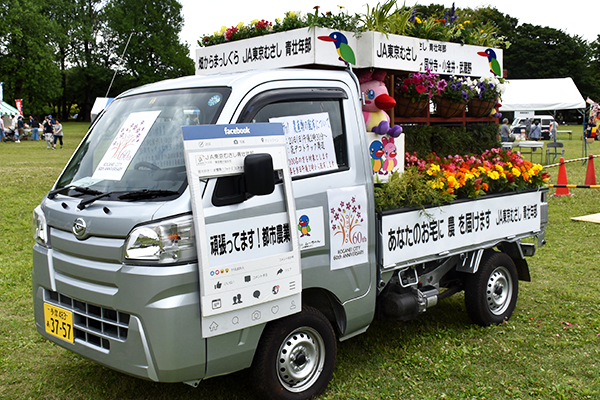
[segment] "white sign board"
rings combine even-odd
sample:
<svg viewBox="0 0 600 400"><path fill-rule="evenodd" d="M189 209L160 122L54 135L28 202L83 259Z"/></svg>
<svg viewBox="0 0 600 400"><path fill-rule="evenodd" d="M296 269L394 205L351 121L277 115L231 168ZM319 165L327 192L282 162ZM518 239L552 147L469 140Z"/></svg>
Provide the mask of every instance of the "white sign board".
<svg viewBox="0 0 600 400"><path fill-rule="evenodd" d="M149 131L160 113L160 111L145 111L130 114L120 128L116 136L93 173L92 179L120 180L125 172L131 161L136 154Z"/></svg>
<svg viewBox="0 0 600 400"><path fill-rule="evenodd" d="M494 76L489 64L494 60L498 62L497 66L502 72L503 54L501 49L422 39L370 31L362 33L360 39L351 32L322 28L303 28L206 47L201 47L196 49L196 75L207 75L228 72L316 65L345 67L349 63L355 68L375 68L411 72L424 71L427 66L434 72L445 75L476 76Z"/></svg>
<svg viewBox="0 0 600 400"><path fill-rule="evenodd" d="M471 45L463 45L456 43L436 41L396 35L387 35L377 32L366 32L359 41L359 58L361 63L373 67L385 69L407 71L425 71L427 66L435 73L446 75L471 76L480 76L489 77L494 76L490 66L490 59L493 58L499 62L501 72L503 63L503 50ZM485 55L487 50L490 55Z"/></svg>
<svg viewBox="0 0 600 400"><path fill-rule="evenodd" d="M533 234L540 231L541 224L540 199L540 192L529 192L518 194L486 198L481 198L476 201L463 202L427 209L427 216L420 210L382 216L383 260L384 269L410 263L416 260L451 251L456 252L471 246L508 238L527 233Z"/></svg>
<svg viewBox="0 0 600 400"><path fill-rule="evenodd" d="M309 209L297 210L297 227L299 236L300 250L307 250L319 247L325 246L325 229L323 215L323 207L314 207Z"/></svg>
<svg viewBox="0 0 600 400"><path fill-rule="evenodd" d="M330 236L330 269L335 270L368 262L368 214L366 189L363 185L337 189L331 189L327 191L328 199Z"/></svg>
<svg viewBox="0 0 600 400"><path fill-rule="evenodd" d="M214 125L182 126L187 172L191 191L199 265L203 338L215 336L263 323L301 311L301 287L300 248L296 226L296 215L286 154L285 139L281 124L262 124ZM215 223L207 223L203 203L203 190L202 179L243 173L245 156L256 153L271 154L274 170L282 172L285 196L283 200L288 211Z"/></svg>
<svg viewBox="0 0 600 400"><path fill-rule="evenodd" d="M335 151L332 131L328 112L302 115L277 118L271 118L269 122L277 122L282 123L284 132L286 137L286 144L289 166L292 177L314 174L330 170L336 170L338 167Z"/></svg>

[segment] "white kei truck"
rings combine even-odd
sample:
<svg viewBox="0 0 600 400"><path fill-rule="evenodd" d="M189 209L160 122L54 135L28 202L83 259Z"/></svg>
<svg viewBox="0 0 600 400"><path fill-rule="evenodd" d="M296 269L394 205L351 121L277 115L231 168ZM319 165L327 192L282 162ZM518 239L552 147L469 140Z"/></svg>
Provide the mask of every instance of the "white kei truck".
<svg viewBox="0 0 600 400"><path fill-rule="evenodd" d="M525 256L535 255L535 243L521 239L536 236L538 246L543 244L548 214L546 189L491 195L475 200L459 200L445 206L375 212L373 179L359 85L352 71L288 68L193 76L146 85L118 96L97 118L51 190L34 211L33 293L36 328L45 338L92 361L133 376L159 382L182 382L195 386L205 379L250 368L263 399L310 399L325 391L334 370L338 343L366 331L376 317L409 321L450 295L464 290L467 313L475 323L485 326L508 320L516 306L519 280L531 280Z"/></svg>

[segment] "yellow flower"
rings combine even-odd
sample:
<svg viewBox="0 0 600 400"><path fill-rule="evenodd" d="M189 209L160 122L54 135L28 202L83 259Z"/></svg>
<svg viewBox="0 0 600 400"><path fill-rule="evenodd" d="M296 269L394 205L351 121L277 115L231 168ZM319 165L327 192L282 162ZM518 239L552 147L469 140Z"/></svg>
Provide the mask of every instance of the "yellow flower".
<svg viewBox="0 0 600 400"><path fill-rule="evenodd" d="M338 5L336 6L339 7L341 9L346 8L344 6Z"/></svg>
<svg viewBox="0 0 600 400"><path fill-rule="evenodd" d="M281 19L280 18L276 18L275 21L277 24L281 23Z"/></svg>
<svg viewBox="0 0 600 400"><path fill-rule="evenodd" d="M484 33L484 32L483 28L481 31L480 29L480 33Z"/></svg>
<svg viewBox="0 0 600 400"><path fill-rule="evenodd" d="M419 24L423 23L422 22L420 18L419 17L415 17L415 21Z"/></svg>
<svg viewBox="0 0 600 400"><path fill-rule="evenodd" d="M511 171L515 177L519 177L521 174L521 172L519 168L515 168L513 167Z"/></svg>
<svg viewBox="0 0 600 400"><path fill-rule="evenodd" d="M460 24L459 22L458 26L460 29L464 29L464 28L463 24Z"/></svg>
<svg viewBox="0 0 600 400"><path fill-rule="evenodd" d="M470 24L470 22L471 21L467 20L463 23L466 24Z"/></svg>
<svg viewBox="0 0 600 400"><path fill-rule="evenodd" d="M489 171L487 175L493 180L498 180L500 178L500 174L496 171Z"/></svg>
<svg viewBox="0 0 600 400"><path fill-rule="evenodd" d="M453 176L449 176L448 179L448 186L452 188L453 188L459 185L455 177Z"/></svg>
<svg viewBox="0 0 600 400"><path fill-rule="evenodd" d="M296 16L295 12L294 11L290 11L288 15L290 18L295 18Z"/></svg>
<svg viewBox="0 0 600 400"><path fill-rule="evenodd" d="M245 25L243 24L245 23L241 22L239 24L238 22L237 28L240 29Z"/></svg>
<svg viewBox="0 0 600 400"><path fill-rule="evenodd" d="M220 32L220 34L224 34L227 30L227 27L226 26L222 26Z"/></svg>
<svg viewBox="0 0 600 400"><path fill-rule="evenodd" d="M260 21L257 19L252 20L250 23L253 27L254 26Z"/></svg>

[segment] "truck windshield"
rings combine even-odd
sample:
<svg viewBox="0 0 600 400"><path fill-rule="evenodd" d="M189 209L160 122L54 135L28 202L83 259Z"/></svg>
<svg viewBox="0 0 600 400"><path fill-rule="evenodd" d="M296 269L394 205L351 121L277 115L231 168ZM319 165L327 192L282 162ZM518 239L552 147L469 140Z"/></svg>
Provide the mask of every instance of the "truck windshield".
<svg viewBox="0 0 600 400"><path fill-rule="evenodd" d="M230 88L199 88L149 93L122 97L113 101L88 134L63 172L51 194L54 196L58 193L76 197L85 196L99 196L109 200L126 199L131 202L140 199L147 201L156 201L181 194L187 185L187 178L184 160L184 150L181 127L187 125L214 124L230 92ZM126 192L141 192L145 194L152 193L152 195L122 196Z"/></svg>

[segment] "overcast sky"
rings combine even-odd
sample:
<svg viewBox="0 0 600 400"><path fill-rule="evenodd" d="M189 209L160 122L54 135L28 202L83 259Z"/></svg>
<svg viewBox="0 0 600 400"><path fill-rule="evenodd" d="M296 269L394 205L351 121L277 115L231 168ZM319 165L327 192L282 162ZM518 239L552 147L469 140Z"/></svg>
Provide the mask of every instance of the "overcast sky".
<svg viewBox="0 0 600 400"><path fill-rule="evenodd" d="M286 11L299 11L304 15L313 11L313 6L320 5L320 11L337 13L340 5L344 6L346 11L352 14L367 12L366 3L373 7L379 3L384 4L385 0L379 2L370 0L317 0L312 3L304 1L300 2L293 2L277 0L223 0L214 2L194 0L179 0L183 6L184 26L180 38L189 44L191 50L195 50L197 41L205 34L212 34L223 26L229 27L242 22L246 24L255 19L273 22L277 18L283 19ZM504 0L494 3L478 0L456 1L456 6L462 8L472 8L483 7L492 4L501 12L519 20L519 24L527 23L559 29L570 35L579 35L590 42L595 40L600 32L600 6L593 0L571 0L567 2L530 0ZM452 7L452 1L411 2L398 0L398 4L412 5L417 4L442 4L448 7Z"/></svg>

